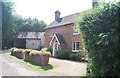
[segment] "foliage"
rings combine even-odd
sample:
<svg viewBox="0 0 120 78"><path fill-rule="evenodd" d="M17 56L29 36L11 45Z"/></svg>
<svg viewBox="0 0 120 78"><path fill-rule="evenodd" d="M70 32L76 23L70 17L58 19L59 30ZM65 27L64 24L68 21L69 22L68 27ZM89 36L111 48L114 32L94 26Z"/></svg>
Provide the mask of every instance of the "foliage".
<svg viewBox="0 0 120 78"><path fill-rule="evenodd" d="M40 53L41 52L37 50L33 50L28 54L31 56L35 55L39 55Z"/></svg>
<svg viewBox="0 0 120 78"><path fill-rule="evenodd" d="M44 50L42 51L47 51L51 52L52 55L52 48L42 48L41 51Z"/></svg>
<svg viewBox="0 0 120 78"><path fill-rule="evenodd" d="M50 58L51 54L51 53L47 51L45 51L41 50L43 51L33 50L28 54L31 56L38 55L49 56Z"/></svg>
<svg viewBox="0 0 120 78"><path fill-rule="evenodd" d="M13 16L14 11L13 6L14 4L11 2L2 2L2 48L6 47L10 48L8 47L13 46L13 44L15 36L17 30L17 26L15 24L15 20Z"/></svg>
<svg viewBox="0 0 120 78"><path fill-rule="evenodd" d="M30 56L38 55L49 56L50 58L51 54L49 51L44 50L38 51L39 50L26 49L21 49L15 48L11 48L11 52L22 53L24 53L28 52Z"/></svg>
<svg viewBox="0 0 120 78"><path fill-rule="evenodd" d="M69 59L69 56L71 51L66 49L59 49L59 50L55 52L55 54L56 52L55 57L65 59Z"/></svg>
<svg viewBox="0 0 120 78"><path fill-rule="evenodd" d="M81 34L83 39L83 43L86 51L88 51L88 55L89 59L88 69L87 72L89 76L116 76L120 75L120 63L119 54L120 56L119 47L118 49L119 45L118 42L120 34L120 16L120 5L116 4L107 4L107 3L102 6L87 11L80 15L83 15L81 16L80 16L77 22L77 25L80 30L79 30Z"/></svg>
<svg viewBox="0 0 120 78"><path fill-rule="evenodd" d="M38 19L34 18L24 18L18 15L15 16L16 20L16 23L19 28L18 31L21 32L43 32L45 27L46 27L46 25L44 21L39 21Z"/></svg>
<svg viewBox="0 0 120 78"><path fill-rule="evenodd" d="M46 27L46 25L44 21L39 21L38 19L34 18L35 19L29 18L24 18L18 15L15 15L14 7L14 3L9 1L10 2L2 2L2 48L6 47L9 48L14 46L14 41L17 33L21 31L21 32L25 31L23 32L29 32L27 31L32 32L43 32L45 27Z"/></svg>
<svg viewBox="0 0 120 78"><path fill-rule="evenodd" d="M40 55L47 56L51 57L49 56L51 56L51 52L47 51L40 51Z"/></svg>
<svg viewBox="0 0 120 78"><path fill-rule="evenodd" d="M71 53L69 56L69 57L71 60L80 61L85 57L82 52L78 52L80 53Z"/></svg>

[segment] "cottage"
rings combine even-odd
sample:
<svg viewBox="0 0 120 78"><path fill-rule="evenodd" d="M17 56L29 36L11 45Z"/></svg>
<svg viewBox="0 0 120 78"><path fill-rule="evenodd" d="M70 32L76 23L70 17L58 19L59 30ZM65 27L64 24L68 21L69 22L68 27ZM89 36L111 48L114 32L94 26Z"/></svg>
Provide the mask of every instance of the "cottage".
<svg viewBox="0 0 120 78"><path fill-rule="evenodd" d="M35 49L39 49L43 47L44 47L45 41L44 32L19 32L15 40L15 42L14 46L18 48L28 48Z"/></svg>
<svg viewBox="0 0 120 78"><path fill-rule="evenodd" d="M80 52L78 51L83 50L82 41L80 35L77 31L73 30L75 29L75 22L76 18L81 14L79 13L77 13L63 17L61 19L60 14L62 14L58 11L56 11L55 14L55 20L49 25L45 28L45 47L49 47L53 49L53 53L52 55L54 56L56 50L63 48L71 50L73 52ZM98 0L93 0L93 2L92 0L93 4L92 6L95 7L98 5Z"/></svg>

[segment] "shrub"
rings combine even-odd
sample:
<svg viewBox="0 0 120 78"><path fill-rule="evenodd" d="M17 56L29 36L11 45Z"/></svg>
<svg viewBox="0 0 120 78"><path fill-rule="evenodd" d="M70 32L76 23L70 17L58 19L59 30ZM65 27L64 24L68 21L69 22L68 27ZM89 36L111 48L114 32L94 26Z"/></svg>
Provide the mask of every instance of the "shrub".
<svg viewBox="0 0 120 78"><path fill-rule="evenodd" d="M69 56L70 59L73 60L78 61L82 60L82 58L86 57L81 53L71 53Z"/></svg>
<svg viewBox="0 0 120 78"><path fill-rule="evenodd" d="M48 56L50 57L51 55L51 53L47 51L43 50L39 51L37 50L33 50L28 54L31 56L39 55Z"/></svg>
<svg viewBox="0 0 120 78"><path fill-rule="evenodd" d="M105 5L101 7L95 8L83 14L83 16L79 17L78 21L78 25L82 36L83 42L85 48L88 52L89 61L88 68L87 72L90 77L91 75L96 77L97 76L119 76L120 74L120 61L119 54L120 56L119 46L118 41L119 43L120 29L119 31L120 27L120 5L116 4L105 4Z"/></svg>
<svg viewBox="0 0 120 78"><path fill-rule="evenodd" d="M40 55L40 51L36 50L31 50L29 54L30 56L39 55Z"/></svg>
<svg viewBox="0 0 120 78"><path fill-rule="evenodd" d="M44 50L42 51L47 51L51 52L52 55L52 48L42 48L41 51Z"/></svg>
<svg viewBox="0 0 120 78"><path fill-rule="evenodd" d="M71 51L69 50L63 49L59 49L59 50L55 52L55 54L56 52L55 57L65 59L69 59L69 56Z"/></svg>
<svg viewBox="0 0 120 78"><path fill-rule="evenodd" d="M47 56L51 57L49 56L51 56L51 52L46 51L42 51L41 53L40 51L40 55Z"/></svg>

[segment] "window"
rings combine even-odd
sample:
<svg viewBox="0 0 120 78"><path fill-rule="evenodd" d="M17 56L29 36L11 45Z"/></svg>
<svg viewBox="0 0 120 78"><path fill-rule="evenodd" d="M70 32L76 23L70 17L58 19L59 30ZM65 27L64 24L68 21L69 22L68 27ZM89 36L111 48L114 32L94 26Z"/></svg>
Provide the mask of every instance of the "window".
<svg viewBox="0 0 120 78"><path fill-rule="evenodd" d="M73 35L78 35L79 33L77 28L73 27Z"/></svg>
<svg viewBox="0 0 120 78"><path fill-rule="evenodd" d="M78 41L74 41L73 43L72 41L72 52L78 52L79 50L79 42Z"/></svg>
<svg viewBox="0 0 120 78"><path fill-rule="evenodd" d="M58 43L59 42L55 41L55 50L58 50Z"/></svg>
<svg viewBox="0 0 120 78"><path fill-rule="evenodd" d="M52 33L50 33L50 37L53 37L55 35Z"/></svg>
<svg viewBox="0 0 120 78"><path fill-rule="evenodd" d="M74 31L73 30L73 35L78 35L79 33L80 32Z"/></svg>

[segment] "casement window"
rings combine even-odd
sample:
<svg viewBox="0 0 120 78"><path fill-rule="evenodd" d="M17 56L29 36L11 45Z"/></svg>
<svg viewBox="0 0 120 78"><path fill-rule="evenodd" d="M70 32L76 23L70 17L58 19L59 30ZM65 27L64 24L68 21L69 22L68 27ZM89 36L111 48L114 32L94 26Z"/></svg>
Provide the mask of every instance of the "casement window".
<svg viewBox="0 0 120 78"><path fill-rule="evenodd" d="M80 32L74 31L73 30L73 35L78 35L79 33Z"/></svg>
<svg viewBox="0 0 120 78"><path fill-rule="evenodd" d="M73 27L73 35L78 35L79 33L77 29L78 28Z"/></svg>
<svg viewBox="0 0 120 78"><path fill-rule="evenodd" d="M50 32L50 37L53 37L54 35L54 34Z"/></svg>
<svg viewBox="0 0 120 78"><path fill-rule="evenodd" d="M74 41L73 43L72 41L72 52L78 52L79 50L79 46L80 46L78 41Z"/></svg>

